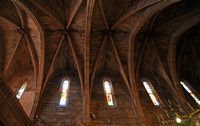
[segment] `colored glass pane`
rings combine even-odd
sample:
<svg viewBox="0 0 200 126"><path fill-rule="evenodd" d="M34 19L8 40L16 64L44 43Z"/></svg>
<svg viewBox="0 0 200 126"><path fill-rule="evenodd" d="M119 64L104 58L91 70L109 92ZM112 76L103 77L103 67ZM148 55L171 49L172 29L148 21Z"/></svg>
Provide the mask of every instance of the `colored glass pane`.
<svg viewBox="0 0 200 126"><path fill-rule="evenodd" d="M25 82L20 88L17 92L16 98L19 99L20 99L26 88L27 84L27 82Z"/></svg>
<svg viewBox="0 0 200 126"><path fill-rule="evenodd" d="M189 86L188 87L187 84L181 81L180 83L183 87L191 96L199 106L200 105L200 99L192 92L192 89L189 88ZM189 85L189 84L188 84ZM194 90L194 89L193 90Z"/></svg>
<svg viewBox="0 0 200 126"><path fill-rule="evenodd" d="M157 95L155 90L151 84L152 83L149 83L145 81L143 81L143 84L152 101L154 105L160 105L158 96Z"/></svg>
<svg viewBox="0 0 200 126"><path fill-rule="evenodd" d="M64 80L62 84L61 91L61 95L59 105L62 106L66 106L67 104L68 97L69 85L69 80Z"/></svg>
<svg viewBox="0 0 200 126"><path fill-rule="evenodd" d="M114 102L113 95L111 94L113 94L112 90L112 86L110 82L106 81L104 81L103 85L106 97L108 105L110 106L114 106Z"/></svg>

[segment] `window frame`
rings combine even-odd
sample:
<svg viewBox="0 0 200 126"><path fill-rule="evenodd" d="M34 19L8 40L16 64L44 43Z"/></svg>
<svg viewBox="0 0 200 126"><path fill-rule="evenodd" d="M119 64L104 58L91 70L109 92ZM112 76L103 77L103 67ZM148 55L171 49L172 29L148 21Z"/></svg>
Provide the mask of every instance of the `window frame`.
<svg viewBox="0 0 200 126"><path fill-rule="evenodd" d="M191 94L195 94L193 95L196 96L199 101L200 101L200 96L198 92L193 88L187 80L183 79L181 79L180 82L179 82L181 86L190 96L191 98L192 96L192 98L199 107L200 105L200 103L199 104ZM184 86L182 86L184 85L180 83L183 82L186 86L188 89L189 87L189 89L191 92L192 93L188 92L188 90L186 90Z"/></svg>
<svg viewBox="0 0 200 126"><path fill-rule="evenodd" d="M117 107L117 104L114 91L112 81L108 78L107 77L103 79L102 82L104 93L107 106L114 108ZM113 105L109 105L107 98L107 91L106 93L104 83L107 81L109 84L109 86L111 90L111 94L113 101Z"/></svg>
<svg viewBox="0 0 200 126"><path fill-rule="evenodd" d="M59 90L59 97L58 106L61 107L67 107L69 103L69 98L70 84L71 82L69 78L67 77L66 77L62 79ZM60 103L62 96L62 94L65 94L61 91L63 90L63 85L65 81L68 81L69 82L68 87L66 93L66 100L65 98L66 102L65 100L65 105L61 105Z"/></svg>
<svg viewBox="0 0 200 126"><path fill-rule="evenodd" d="M23 82L17 89L15 94L17 95L15 95L18 100L20 100L25 92L27 87L29 83L28 80L27 80L23 81ZM23 92L22 91L21 96L19 93L19 92L22 88L24 84L25 86ZM19 94L20 96L18 97Z"/></svg>
<svg viewBox="0 0 200 126"><path fill-rule="evenodd" d="M149 79L142 79L142 84L144 88L150 99L154 106L158 106L158 107L163 105L163 103L157 92L152 83ZM147 83L149 88L150 88L151 93L149 93L144 84L145 81ZM156 101L158 104L155 104L154 101L153 101L151 96L149 95L153 95L154 96Z"/></svg>

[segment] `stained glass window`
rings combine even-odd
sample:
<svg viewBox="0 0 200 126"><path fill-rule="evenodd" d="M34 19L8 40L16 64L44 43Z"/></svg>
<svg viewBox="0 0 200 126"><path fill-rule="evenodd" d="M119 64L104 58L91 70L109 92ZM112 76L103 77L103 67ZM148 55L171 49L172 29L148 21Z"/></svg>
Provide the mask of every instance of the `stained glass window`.
<svg viewBox="0 0 200 126"><path fill-rule="evenodd" d="M18 89L16 96L17 99L20 99L25 90L28 83L26 80L23 85Z"/></svg>
<svg viewBox="0 0 200 126"><path fill-rule="evenodd" d="M68 79L64 79L66 80L62 81L61 90L61 95L59 105L62 106L67 106L68 96L70 81Z"/></svg>
<svg viewBox="0 0 200 126"><path fill-rule="evenodd" d="M181 81L180 83L183 87L191 96L196 102L199 106L200 104L200 99L194 94L192 90L195 90L191 88L188 88L192 86L189 86L189 84L185 82Z"/></svg>
<svg viewBox="0 0 200 126"><path fill-rule="evenodd" d="M154 105L158 105L156 106L160 105L160 101L158 96L154 88L150 82L144 81L143 80L143 84L152 101Z"/></svg>
<svg viewBox="0 0 200 126"><path fill-rule="evenodd" d="M114 94L111 82L108 80L104 80L103 83L104 91L106 96L107 104L110 106L116 106L116 104L114 100Z"/></svg>

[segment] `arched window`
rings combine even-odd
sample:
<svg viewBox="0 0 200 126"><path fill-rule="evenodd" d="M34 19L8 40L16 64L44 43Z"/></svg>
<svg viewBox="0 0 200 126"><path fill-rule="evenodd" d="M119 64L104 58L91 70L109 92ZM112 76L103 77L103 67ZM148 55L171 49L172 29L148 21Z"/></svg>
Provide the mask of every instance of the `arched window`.
<svg viewBox="0 0 200 126"><path fill-rule="evenodd" d="M161 101L156 92L153 86L150 81L145 80L144 79L143 84L151 99L154 105L158 106L159 104L160 106Z"/></svg>
<svg viewBox="0 0 200 126"><path fill-rule="evenodd" d="M198 105L200 105L200 100L194 93L195 90L193 89L191 85L188 85L190 84L185 81L180 81L180 83L187 92L188 92Z"/></svg>
<svg viewBox="0 0 200 126"><path fill-rule="evenodd" d="M28 82L26 80L17 91L16 96L17 99L20 99L25 90L27 85L28 85Z"/></svg>
<svg viewBox="0 0 200 126"><path fill-rule="evenodd" d="M114 98L114 93L111 81L107 79L104 79L103 82L103 86L106 98L107 102L108 105L111 106L116 106L115 97Z"/></svg>
<svg viewBox="0 0 200 126"><path fill-rule="evenodd" d="M61 95L59 103L60 106L67 106L68 100L68 96L69 90L70 80L68 79L64 79L62 82L60 91L61 93Z"/></svg>

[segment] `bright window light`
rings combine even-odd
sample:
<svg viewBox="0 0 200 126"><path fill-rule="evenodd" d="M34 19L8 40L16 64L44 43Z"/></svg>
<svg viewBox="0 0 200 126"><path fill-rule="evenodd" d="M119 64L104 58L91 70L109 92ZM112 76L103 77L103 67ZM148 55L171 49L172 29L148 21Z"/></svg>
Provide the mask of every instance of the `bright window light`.
<svg viewBox="0 0 200 126"><path fill-rule="evenodd" d="M114 106L114 104L115 106L114 101L113 93L112 84L108 81L107 80L103 82L103 85L106 97L108 105L110 106Z"/></svg>
<svg viewBox="0 0 200 126"><path fill-rule="evenodd" d="M69 80L64 80L62 83L61 91L61 95L59 105L62 106L67 106L68 96L69 88L69 84L70 84Z"/></svg>
<svg viewBox="0 0 200 126"><path fill-rule="evenodd" d="M158 106L159 105L160 105L158 96L157 95L155 90L151 84L152 83L149 83L145 81L143 81L143 84L152 101L154 105Z"/></svg>
<svg viewBox="0 0 200 126"><path fill-rule="evenodd" d="M24 83L17 92L16 98L19 99L20 99L24 92L28 83L26 82L24 82Z"/></svg>
<svg viewBox="0 0 200 126"><path fill-rule="evenodd" d="M188 85L189 85L189 84L182 81L180 81L180 83L183 87L190 95L195 101L198 105L200 105L200 101L198 97L192 92L192 88L191 90ZM194 90L194 89L193 88L193 90Z"/></svg>

